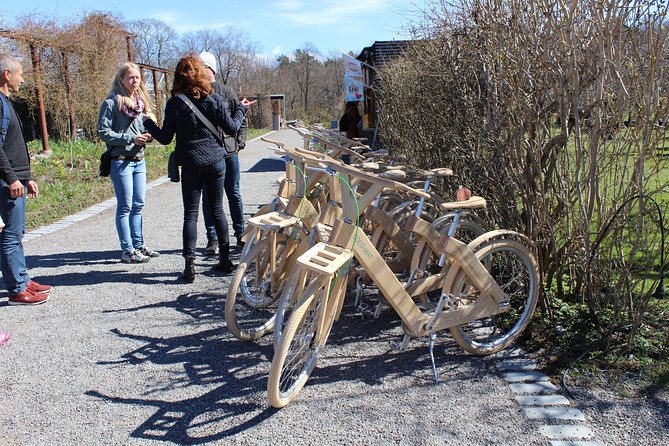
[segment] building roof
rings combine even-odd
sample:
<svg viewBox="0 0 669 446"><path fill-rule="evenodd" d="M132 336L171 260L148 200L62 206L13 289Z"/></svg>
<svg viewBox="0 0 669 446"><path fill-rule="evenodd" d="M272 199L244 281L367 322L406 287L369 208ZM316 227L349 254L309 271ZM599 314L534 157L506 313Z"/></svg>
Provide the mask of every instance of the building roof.
<svg viewBox="0 0 669 446"><path fill-rule="evenodd" d="M394 40L392 41L376 41L370 47L365 47L357 57L357 59L371 66L379 66L397 57L412 40Z"/></svg>

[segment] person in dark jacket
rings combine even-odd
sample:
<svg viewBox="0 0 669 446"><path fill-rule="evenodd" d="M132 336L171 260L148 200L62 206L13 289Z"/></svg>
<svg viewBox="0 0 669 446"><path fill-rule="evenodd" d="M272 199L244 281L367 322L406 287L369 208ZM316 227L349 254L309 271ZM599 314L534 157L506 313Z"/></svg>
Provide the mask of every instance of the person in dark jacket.
<svg viewBox="0 0 669 446"><path fill-rule="evenodd" d="M360 136L360 132L362 125L362 117L360 114L357 103L353 101L348 101L346 105L345 111L339 121L339 130L346 133L346 137L350 139L356 138Z"/></svg>
<svg viewBox="0 0 669 446"><path fill-rule="evenodd" d="M181 183L184 212L183 237L183 256L186 262L182 278L189 283L195 280L194 264L197 233L198 210L202 192L205 185L210 210L212 214L219 243L219 261L213 269L227 273L233 272L234 266L229 258L229 240L227 223L222 204L224 186L226 153L220 135L214 134L179 95L184 95L202 114L213 126L218 126L227 134L234 134L239 130L250 102L245 99L233 110L229 110L227 104L220 95L214 94L206 73L206 69L197 55L191 54L180 59L175 70L173 86L171 92L172 97L166 102L164 125L160 129L151 118L145 117L144 123L146 128L153 137L162 144L169 144L176 134L176 149L177 162L182 166Z"/></svg>
<svg viewBox="0 0 669 446"><path fill-rule="evenodd" d="M226 171L224 185L225 194L228 201L234 234L238 246L243 246L242 236L244 231L243 204L239 185L240 179L240 169L238 152L246 146L247 124L244 120L238 132L233 135L226 135L224 141L228 155L226 159ZM210 52L202 52L198 55L207 69L207 74L215 93L221 95L228 105L230 110L234 110L240 102L238 96L231 87L216 81L215 76L217 69L216 57ZM205 255L215 255L218 243L213 221L206 202L206 194L203 194L203 215L208 241L205 251Z"/></svg>
<svg viewBox="0 0 669 446"><path fill-rule="evenodd" d="M31 175L29 153L20 122L9 97L13 93L17 93L24 81L22 76L23 72L21 65L17 60L7 55L0 54L0 92L2 104L0 104L0 123L4 117L5 109L9 112L9 124L6 130L6 134L0 135L0 216L6 225L0 233L0 261L3 279L9 294L9 305L33 305L47 302L52 286L39 284L31 279L27 271L22 241L26 225L26 196L35 199L38 195L38 187Z"/></svg>

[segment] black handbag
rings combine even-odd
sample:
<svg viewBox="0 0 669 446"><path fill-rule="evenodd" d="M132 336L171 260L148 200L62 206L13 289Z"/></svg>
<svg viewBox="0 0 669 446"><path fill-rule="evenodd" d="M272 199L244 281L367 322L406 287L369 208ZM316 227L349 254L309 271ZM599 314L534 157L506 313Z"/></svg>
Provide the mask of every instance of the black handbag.
<svg viewBox="0 0 669 446"><path fill-rule="evenodd" d="M101 155L100 160L99 175L102 177L109 177L111 168L111 163L112 159L110 150L107 150ZM127 131L137 117L134 117L126 127L123 131L124 134Z"/></svg>
<svg viewBox="0 0 669 446"><path fill-rule="evenodd" d="M180 182L180 174L176 155L176 151L172 151L169 156L168 163L167 171L168 169L168 176L172 182Z"/></svg>
<svg viewBox="0 0 669 446"><path fill-rule="evenodd" d="M100 158L99 175L102 177L107 177L110 175L111 163L111 155L110 151L105 151Z"/></svg>

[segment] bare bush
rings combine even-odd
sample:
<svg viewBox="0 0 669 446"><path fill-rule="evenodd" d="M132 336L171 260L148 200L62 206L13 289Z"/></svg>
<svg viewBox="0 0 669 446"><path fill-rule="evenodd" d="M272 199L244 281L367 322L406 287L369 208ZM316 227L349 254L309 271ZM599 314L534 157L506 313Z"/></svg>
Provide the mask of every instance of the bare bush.
<svg viewBox="0 0 669 446"><path fill-rule="evenodd" d="M457 174L457 179L488 199L495 224L520 230L536 241L546 290L561 296L568 291L582 296L592 309L592 318L606 331L630 321L637 327L645 305L632 304L640 289L621 293L609 308L618 308L616 316L600 314L600 295L614 283L637 276L639 250L659 252L659 237L649 237L651 227L658 231L657 217L648 218L647 199L629 201L628 209L614 217L619 205L635 196L651 196L667 186L661 172L667 160L658 149L664 147L667 112L667 8L662 3L637 0L628 2L585 0L558 1L540 0L464 0L457 2L436 1L416 31L422 39L410 48L403 58L380 69L382 141L425 167L450 165ZM604 233L612 220L627 214L635 214L639 220L619 234L627 244L615 251L617 268L600 268L605 256L597 255L595 240L618 236ZM656 256L645 256L645 267L660 269ZM601 271L606 269L616 277L602 278ZM644 285L645 301L653 287Z"/></svg>

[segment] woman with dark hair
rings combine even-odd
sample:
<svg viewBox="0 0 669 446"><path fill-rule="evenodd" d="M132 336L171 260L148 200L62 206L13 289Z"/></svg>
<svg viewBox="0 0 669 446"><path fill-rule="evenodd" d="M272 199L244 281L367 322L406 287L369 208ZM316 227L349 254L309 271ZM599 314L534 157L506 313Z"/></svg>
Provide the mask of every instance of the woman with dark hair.
<svg viewBox="0 0 669 446"><path fill-rule="evenodd" d="M214 266L215 270L230 273L235 267L229 259L229 241L227 221L224 212L222 203L224 187L226 153L218 127L227 134L235 134L241 125L250 102L244 98L235 110L230 110L221 96L214 94L206 73L206 69L198 56L193 53L179 59L176 67L171 97L166 103L164 124L161 130L148 116L144 122L147 129L156 140L165 145L170 143L176 133L176 151L177 163L182 166L181 183L184 212L183 235L183 256L185 260L185 267L182 277L186 282L193 282L195 278L194 262L196 254L196 246L198 209L204 185L219 242L219 263Z"/></svg>

